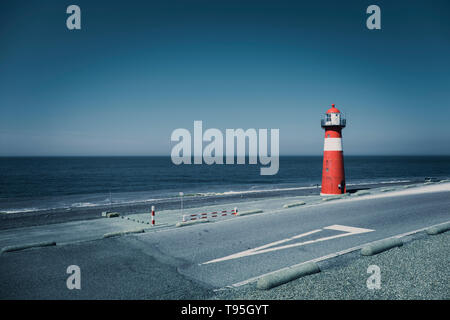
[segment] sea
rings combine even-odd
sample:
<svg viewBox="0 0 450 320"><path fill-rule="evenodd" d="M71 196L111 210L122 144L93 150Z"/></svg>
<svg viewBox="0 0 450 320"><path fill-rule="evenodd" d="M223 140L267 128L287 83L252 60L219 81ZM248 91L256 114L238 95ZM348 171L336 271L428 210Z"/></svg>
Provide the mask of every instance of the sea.
<svg viewBox="0 0 450 320"><path fill-rule="evenodd" d="M235 195L245 198L249 196L288 192L299 190L317 190L321 182L322 156L280 156L279 173L272 176L260 176L260 165L205 165L174 165L169 157L0 157L0 213L5 214L35 212L47 210L69 210L79 208L102 208L169 201L179 201L180 197L188 198L207 199L212 196ZM345 156L345 173L348 188L371 184L381 185L385 184L422 182L429 178L441 180L450 178L450 156Z"/></svg>

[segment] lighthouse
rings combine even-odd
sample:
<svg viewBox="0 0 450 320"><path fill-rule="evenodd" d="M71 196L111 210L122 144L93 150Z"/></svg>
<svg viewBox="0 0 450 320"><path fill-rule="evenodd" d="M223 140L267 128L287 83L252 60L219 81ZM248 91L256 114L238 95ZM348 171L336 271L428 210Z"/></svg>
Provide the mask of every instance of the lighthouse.
<svg viewBox="0 0 450 320"><path fill-rule="evenodd" d="M346 188L343 157L342 136L341 130L346 126L346 120L338 109L332 103L332 107L325 113L325 117L321 121L321 127L325 130L323 163L322 180L321 195L334 195L346 193Z"/></svg>

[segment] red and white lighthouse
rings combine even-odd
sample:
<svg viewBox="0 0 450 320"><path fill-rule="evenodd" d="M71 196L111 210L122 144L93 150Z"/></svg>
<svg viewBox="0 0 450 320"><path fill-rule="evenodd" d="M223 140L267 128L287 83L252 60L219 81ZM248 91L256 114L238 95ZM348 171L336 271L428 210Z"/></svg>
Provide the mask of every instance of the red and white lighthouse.
<svg viewBox="0 0 450 320"><path fill-rule="evenodd" d="M346 125L346 120L338 109L332 103L332 107L325 113L325 118L321 120L321 125L325 132L324 148L323 165L322 180L321 195L331 195L342 194L346 192L346 188L343 157L342 136L341 131Z"/></svg>

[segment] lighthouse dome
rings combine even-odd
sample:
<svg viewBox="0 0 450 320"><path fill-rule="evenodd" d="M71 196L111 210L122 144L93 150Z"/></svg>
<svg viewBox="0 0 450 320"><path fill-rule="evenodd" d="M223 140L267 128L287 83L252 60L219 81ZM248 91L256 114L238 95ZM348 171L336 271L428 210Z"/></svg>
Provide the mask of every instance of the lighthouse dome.
<svg viewBox="0 0 450 320"><path fill-rule="evenodd" d="M326 114L333 113L340 113L340 111L335 107L335 103L334 105L333 103L331 108L327 110Z"/></svg>
<svg viewBox="0 0 450 320"><path fill-rule="evenodd" d="M332 104L332 107L325 112L325 116L321 121L321 125L323 128L332 127L337 127L344 128L346 125L346 120L344 114L343 114L336 108L334 104Z"/></svg>

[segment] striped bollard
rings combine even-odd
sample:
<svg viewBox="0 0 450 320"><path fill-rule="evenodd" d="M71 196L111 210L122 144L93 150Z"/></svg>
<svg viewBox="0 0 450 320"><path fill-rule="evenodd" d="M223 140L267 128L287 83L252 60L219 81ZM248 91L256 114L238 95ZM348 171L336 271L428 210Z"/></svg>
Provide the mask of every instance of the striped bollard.
<svg viewBox="0 0 450 320"><path fill-rule="evenodd" d="M155 208L153 205L151 208L151 222L152 226L155 226Z"/></svg>

